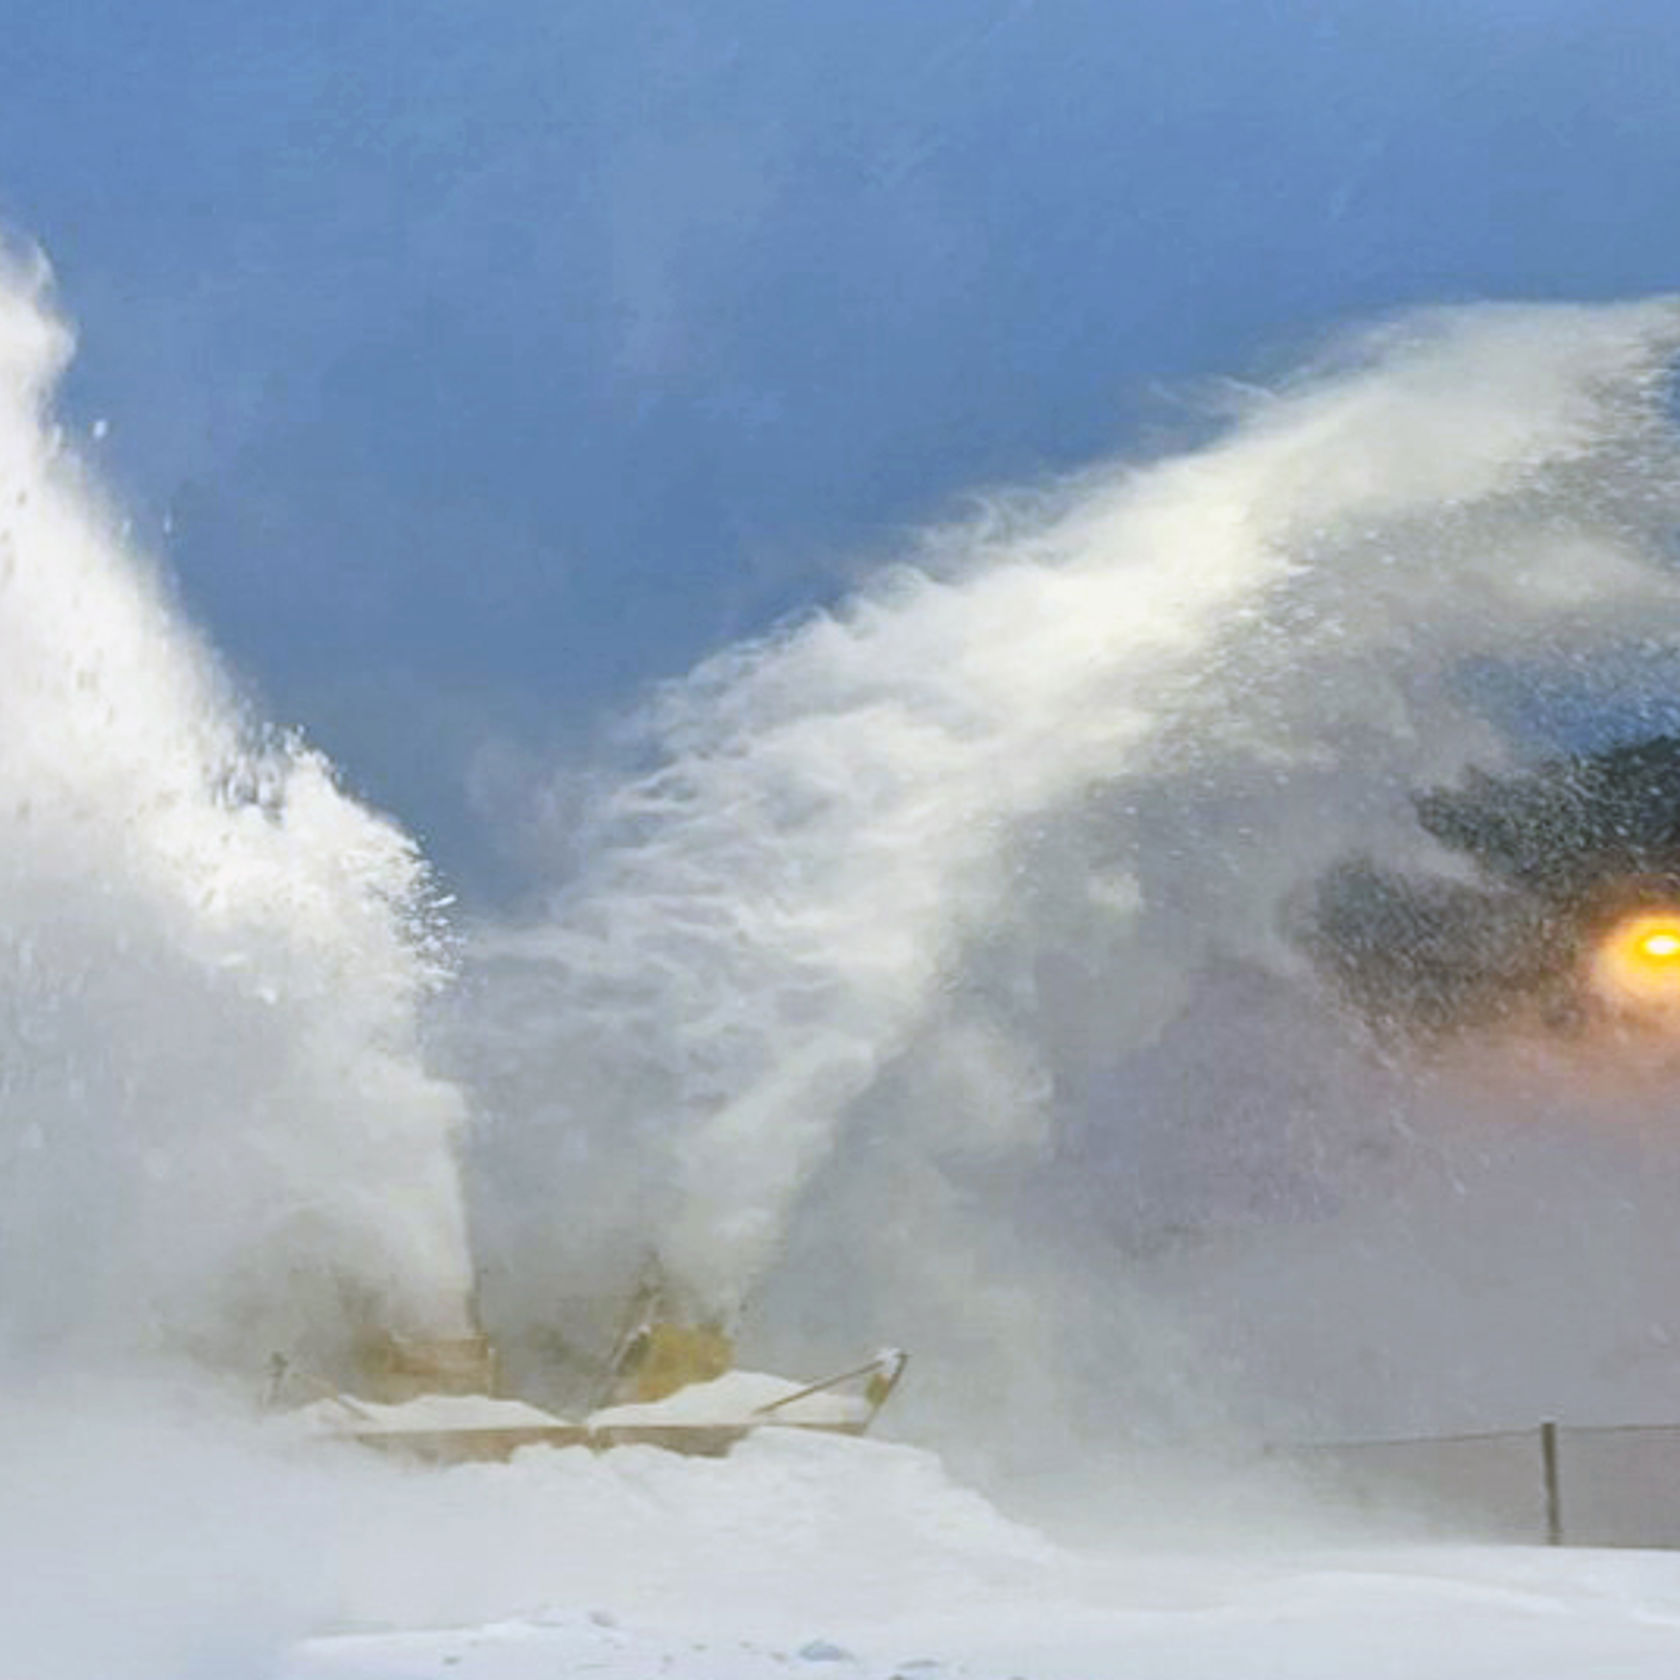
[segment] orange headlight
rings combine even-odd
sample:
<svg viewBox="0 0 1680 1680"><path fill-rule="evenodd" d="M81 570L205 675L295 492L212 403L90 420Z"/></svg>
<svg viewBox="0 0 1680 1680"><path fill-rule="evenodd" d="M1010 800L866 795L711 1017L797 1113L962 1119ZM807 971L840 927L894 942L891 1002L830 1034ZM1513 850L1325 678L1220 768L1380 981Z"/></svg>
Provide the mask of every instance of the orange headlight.
<svg viewBox="0 0 1680 1680"><path fill-rule="evenodd" d="M1659 910L1635 914L1611 930L1594 953L1592 975L1596 988L1611 1000L1638 1005L1671 1005L1680 1009L1680 910Z"/></svg>

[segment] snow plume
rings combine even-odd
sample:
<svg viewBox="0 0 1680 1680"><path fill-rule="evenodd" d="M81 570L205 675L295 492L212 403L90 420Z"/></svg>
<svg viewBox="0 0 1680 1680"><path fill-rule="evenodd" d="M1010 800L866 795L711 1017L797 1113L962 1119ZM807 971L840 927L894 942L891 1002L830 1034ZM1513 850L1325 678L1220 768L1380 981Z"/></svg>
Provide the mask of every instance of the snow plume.
<svg viewBox="0 0 1680 1680"><path fill-rule="evenodd" d="M1222 1334L1215 1234L1331 1219L1360 1182L1392 1187L1405 1083L1367 1063L1287 933L1294 905L1349 856L1429 856L1410 792L1521 756L1538 721L1509 695L1562 695L1592 678L1625 708L1613 671L1680 633L1680 598L1664 545L1680 504L1680 474L1663 407L1680 310L1661 301L1613 307L1489 306L1413 315L1349 343L1280 390L1238 392L1222 436L1180 458L1103 469L1041 496L996 499L835 609L723 654L653 695L630 731L621 772L560 776L553 785L555 880L541 912L480 934L463 1053L491 1111L477 1170L504 1273L621 1287L648 1247L712 1310L777 1322L815 1356L872 1323L992 1362L985 1390L952 1377L952 1405L1021 1409L1043 1372L1078 1367L1112 1410L1114 1372L1162 1368L1156 1282L1178 1279L1171 1324ZM577 1315L577 1301L520 1299L507 1285L504 1320Z"/></svg>
<svg viewBox="0 0 1680 1680"><path fill-rule="evenodd" d="M423 866L407 838L344 795L316 753L252 729L150 568L131 553L47 411L70 339L45 302L45 276L15 266L0 277L0 1091L0 1350L13 1360L65 1343L128 1351L189 1348L254 1369L275 1348L322 1356L360 1329L460 1332L470 1275L452 1141L463 1111L459 1092L424 1072L417 1047L417 1010L442 971Z"/></svg>

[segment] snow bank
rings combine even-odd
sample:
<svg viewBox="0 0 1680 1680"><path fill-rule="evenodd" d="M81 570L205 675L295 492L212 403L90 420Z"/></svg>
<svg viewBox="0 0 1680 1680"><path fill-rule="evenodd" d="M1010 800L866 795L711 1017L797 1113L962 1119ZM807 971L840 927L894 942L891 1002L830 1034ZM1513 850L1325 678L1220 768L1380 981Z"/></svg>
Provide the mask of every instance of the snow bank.
<svg viewBox="0 0 1680 1680"><path fill-rule="evenodd" d="M437 1473L383 1467L376 1477L359 1474L355 1509L331 1561L342 1623L367 1628L478 1622L534 1613L560 1603L625 1616L711 1620L724 1605L736 1634L772 1638L811 1637L806 1621L815 1614L893 1615L928 1605L979 1604L1000 1590L1035 1592L1053 1576L1064 1556L1049 1542L951 1481L934 1455L906 1446L793 1430L752 1434L723 1460L690 1458L639 1445L599 1454L584 1448L528 1448L507 1464L470 1464Z"/></svg>
<svg viewBox="0 0 1680 1680"><path fill-rule="evenodd" d="M654 1449L525 1448L510 1462L427 1469L354 1446L253 1423L236 1408L162 1384L143 1390L4 1392L9 1431L0 1444L0 1680L243 1680L280 1673L284 1654L311 1636L529 1624L540 1632L502 1638L538 1656L551 1642L617 1624L638 1629L642 1657L653 1629L676 1629L686 1641L750 1643L763 1653L854 1642L845 1629L939 1605L954 1609L1048 1591L1067 1561L1053 1545L951 1481L933 1455L905 1446L792 1430L768 1430L746 1439L727 1460L693 1459ZM387 1665L373 1672L406 1673L406 1645L326 1643L318 1649ZM424 1414L481 1417L484 1402L465 1397ZM559 1659L533 1673L568 1673Z"/></svg>

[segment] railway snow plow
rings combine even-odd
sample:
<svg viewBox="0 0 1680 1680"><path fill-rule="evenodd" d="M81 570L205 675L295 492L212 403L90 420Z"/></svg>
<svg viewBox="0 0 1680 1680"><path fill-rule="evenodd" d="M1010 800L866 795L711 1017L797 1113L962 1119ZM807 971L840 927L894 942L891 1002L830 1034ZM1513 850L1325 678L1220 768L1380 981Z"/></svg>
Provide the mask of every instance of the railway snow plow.
<svg viewBox="0 0 1680 1680"><path fill-rule="evenodd" d="M414 1461L435 1464L504 1460L522 1448L540 1445L602 1449L644 1444L686 1454L721 1456L746 1435L765 1428L789 1428L864 1435L902 1378L908 1357L898 1349L884 1349L866 1362L816 1382L802 1383L771 1374L735 1368L730 1340L716 1330L657 1321L639 1328L616 1355L605 1403L574 1419L498 1391L495 1352L485 1337L427 1344L383 1339L359 1361L354 1393L298 1374L277 1360L270 1391L270 1406L308 1437L348 1441ZM295 1405L299 1387L316 1397Z"/></svg>

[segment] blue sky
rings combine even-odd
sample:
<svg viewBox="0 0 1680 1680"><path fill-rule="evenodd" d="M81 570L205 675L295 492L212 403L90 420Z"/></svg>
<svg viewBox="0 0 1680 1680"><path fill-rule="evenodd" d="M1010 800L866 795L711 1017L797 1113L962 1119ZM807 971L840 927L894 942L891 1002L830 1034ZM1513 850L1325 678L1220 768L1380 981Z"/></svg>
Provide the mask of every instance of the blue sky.
<svg viewBox="0 0 1680 1680"><path fill-rule="evenodd" d="M83 0L10 19L0 69L0 217L48 249L84 346L67 395L75 414L112 423L98 455L177 574L184 599L275 716L299 721L472 888L505 887L508 867L469 786L487 741L541 754L577 741L642 683L836 591L904 528L973 486L1038 477L1186 424L1177 394L1209 375L1266 373L1327 327L1411 302L1489 296L1606 298L1673 287L1680 269L1680 10L1663 0L856 0L820 8L759 0L423 0L257 5Z"/></svg>

